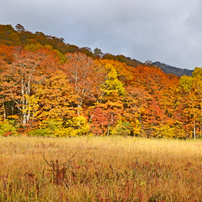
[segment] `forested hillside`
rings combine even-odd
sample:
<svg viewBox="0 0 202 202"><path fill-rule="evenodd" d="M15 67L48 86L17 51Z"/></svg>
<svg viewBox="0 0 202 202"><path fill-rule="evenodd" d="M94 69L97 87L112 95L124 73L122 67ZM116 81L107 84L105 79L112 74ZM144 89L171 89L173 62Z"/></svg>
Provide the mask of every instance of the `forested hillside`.
<svg viewBox="0 0 202 202"><path fill-rule="evenodd" d="M32 33L25 30L23 26L18 24L15 29L9 25L0 25L0 116L1 120L0 125L0 135L11 135L22 134L50 136L109 135L128 135L148 137L195 138L202 137L202 68L195 68L192 76L186 76L178 77L172 74L166 74L160 68L150 65L149 66L121 55L115 56L108 54L103 54L101 50L97 48L92 52L88 47L80 48L76 46L64 43L64 39L46 35L40 32Z"/></svg>
<svg viewBox="0 0 202 202"><path fill-rule="evenodd" d="M184 69L175 67L168 65L165 64L160 62L153 62L152 65L159 67L166 73L169 73L174 74L178 76L184 76L182 75L192 76L192 74L193 70Z"/></svg>

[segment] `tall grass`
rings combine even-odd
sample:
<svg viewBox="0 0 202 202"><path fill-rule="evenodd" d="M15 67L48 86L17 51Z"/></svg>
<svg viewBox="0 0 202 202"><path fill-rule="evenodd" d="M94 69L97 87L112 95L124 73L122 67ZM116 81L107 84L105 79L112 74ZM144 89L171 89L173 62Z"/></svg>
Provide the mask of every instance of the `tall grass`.
<svg viewBox="0 0 202 202"><path fill-rule="evenodd" d="M161 140L154 139L114 137L86 137L64 138L47 138L25 137L0 137L0 201L202 201L202 140L190 140L186 141L161 139Z"/></svg>

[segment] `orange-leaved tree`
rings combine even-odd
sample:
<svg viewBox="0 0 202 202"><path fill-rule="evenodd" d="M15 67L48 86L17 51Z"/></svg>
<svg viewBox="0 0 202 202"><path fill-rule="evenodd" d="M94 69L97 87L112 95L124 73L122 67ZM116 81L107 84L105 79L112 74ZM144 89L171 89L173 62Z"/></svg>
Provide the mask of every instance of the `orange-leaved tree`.
<svg viewBox="0 0 202 202"><path fill-rule="evenodd" d="M15 109L20 112L20 115L22 120L22 124L25 125L29 122L32 115L30 101L31 96L34 92L33 84L37 83L42 81L45 76L49 74L52 68L57 68L58 63L56 57L51 55L49 51L45 49L41 49L36 51L31 51L25 50L20 47L15 47L15 49L13 52L14 61L11 63L2 76L2 93L5 98L12 103Z"/></svg>

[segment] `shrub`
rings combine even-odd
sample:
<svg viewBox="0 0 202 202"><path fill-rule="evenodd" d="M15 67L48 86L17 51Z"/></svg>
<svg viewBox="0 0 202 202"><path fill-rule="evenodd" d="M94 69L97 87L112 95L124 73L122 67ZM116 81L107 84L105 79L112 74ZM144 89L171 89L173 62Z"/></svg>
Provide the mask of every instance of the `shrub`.
<svg viewBox="0 0 202 202"><path fill-rule="evenodd" d="M36 129L30 132L29 135L34 136L45 136L43 137L47 136L51 136L52 132L53 131L49 128L38 128L40 129Z"/></svg>
<svg viewBox="0 0 202 202"><path fill-rule="evenodd" d="M152 132L151 136L158 138L175 138L176 136L174 128L169 127L171 126L166 125L162 125L158 127L155 127L153 132Z"/></svg>
<svg viewBox="0 0 202 202"><path fill-rule="evenodd" d="M87 125L87 120L85 117L81 116L77 117L75 117L71 120L68 120L64 125L62 121L52 120L50 120L43 125L42 128L39 128L34 130L29 133L29 135L34 136L39 136L58 137L63 137L83 135L89 134L89 130L90 128L88 124Z"/></svg>
<svg viewBox="0 0 202 202"><path fill-rule="evenodd" d="M176 121L171 125L161 125L158 127L153 127L154 131L153 131L151 136L159 138L177 138L181 139L186 138L186 134L185 131L182 126L182 123L178 121Z"/></svg>
<svg viewBox="0 0 202 202"><path fill-rule="evenodd" d="M43 124L42 128L35 129L29 133L29 135L34 136L55 137L60 137L69 136L68 130L62 126L62 122L56 121L51 121L53 120L49 121L44 125Z"/></svg>
<svg viewBox="0 0 202 202"><path fill-rule="evenodd" d="M114 135L118 135L127 136L132 134L132 131L133 129L130 123L126 122L120 122L112 129L111 134Z"/></svg>
<svg viewBox="0 0 202 202"><path fill-rule="evenodd" d="M16 129L12 124L12 123L7 120L3 121L0 121L0 135L7 136L13 135L17 135Z"/></svg>

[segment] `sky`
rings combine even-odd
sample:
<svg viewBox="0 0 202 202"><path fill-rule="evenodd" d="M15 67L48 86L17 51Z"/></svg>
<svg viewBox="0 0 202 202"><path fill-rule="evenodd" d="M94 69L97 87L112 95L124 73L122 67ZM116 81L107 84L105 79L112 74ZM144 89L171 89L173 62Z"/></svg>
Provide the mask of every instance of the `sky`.
<svg viewBox="0 0 202 202"><path fill-rule="evenodd" d="M82 47L88 47L93 50L97 48L101 49L103 53L110 53L114 55L122 54L142 62L149 60L153 62L157 61L174 66L182 68L193 69L196 67L202 67L202 0L0 0L0 24L9 24L15 27L18 23L24 26L25 29L34 33L37 31L42 32L47 35L50 35L65 39L65 43L72 44Z"/></svg>

